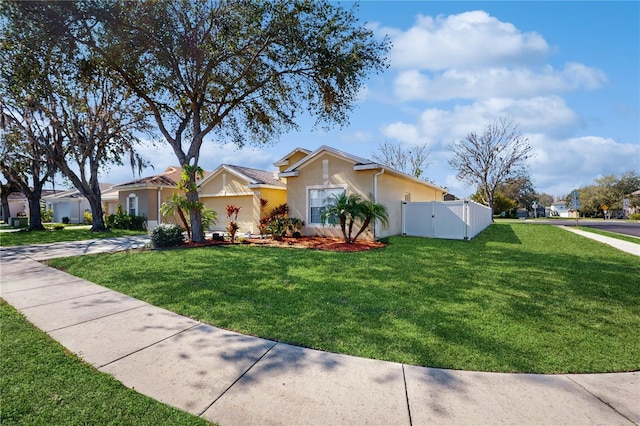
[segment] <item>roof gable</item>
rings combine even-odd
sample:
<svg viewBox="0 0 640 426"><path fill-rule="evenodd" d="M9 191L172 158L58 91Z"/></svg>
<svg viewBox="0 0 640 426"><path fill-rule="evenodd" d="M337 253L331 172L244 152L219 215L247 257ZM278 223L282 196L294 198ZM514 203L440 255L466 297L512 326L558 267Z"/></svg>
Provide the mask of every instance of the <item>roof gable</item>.
<svg viewBox="0 0 640 426"><path fill-rule="evenodd" d="M286 185L275 177L273 172L257 169L233 165L222 164L207 176L208 177L200 182L199 186L203 186L211 179L223 172L227 172L232 174L245 181L249 188L266 185L276 187L286 188Z"/></svg>
<svg viewBox="0 0 640 426"><path fill-rule="evenodd" d="M316 150L288 168L283 172L278 175L282 177L293 177L298 175L298 171L324 153L328 153L353 163L353 170L356 171L378 169L408 180L410 180L441 191L447 193L446 189L406 174L390 167L364 158L347 153L329 146L323 145Z"/></svg>
<svg viewBox="0 0 640 426"><path fill-rule="evenodd" d="M300 147L296 147L295 149L287 154L279 160L273 163L274 166L279 167L290 165L290 159L297 153L301 153L305 156L310 155L311 151Z"/></svg>

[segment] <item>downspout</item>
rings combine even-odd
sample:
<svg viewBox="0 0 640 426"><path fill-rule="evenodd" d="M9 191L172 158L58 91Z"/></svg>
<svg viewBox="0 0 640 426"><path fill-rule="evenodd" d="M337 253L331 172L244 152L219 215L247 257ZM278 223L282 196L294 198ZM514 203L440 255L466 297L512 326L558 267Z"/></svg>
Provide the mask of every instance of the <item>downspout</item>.
<svg viewBox="0 0 640 426"><path fill-rule="evenodd" d="M162 222L161 221L161 187L158 187L157 190L157 222L159 226Z"/></svg>
<svg viewBox="0 0 640 426"><path fill-rule="evenodd" d="M375 174L374 177L374 200L377 204L378 200L378 177L384 174L385 169L381 167L381 171ZM376 232L378 220L374 220L373 227L373 239L376 240L376 238L377 232Z"/></svg>

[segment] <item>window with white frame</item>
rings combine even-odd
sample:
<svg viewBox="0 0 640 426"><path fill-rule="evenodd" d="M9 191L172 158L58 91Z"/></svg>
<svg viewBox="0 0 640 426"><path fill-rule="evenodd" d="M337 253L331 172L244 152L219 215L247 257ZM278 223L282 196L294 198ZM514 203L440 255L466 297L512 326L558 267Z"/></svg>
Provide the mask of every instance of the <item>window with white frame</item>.
<svg viewBox="0 0 640 426"><path fill-rule="evenodd" d="M322 224L321 217L324 208L331 205L335 204L335 198L345 192L345 188L319 188L317 189L309 189L309 217L308 224Z"/></svg>
<svg viewBox="0 0 640 426"><path fill-rule="evenodd" d="M137 215L138 207L138 196L135 194L131 194L128 196L127 205L127 213L130 215Z"/></svg>

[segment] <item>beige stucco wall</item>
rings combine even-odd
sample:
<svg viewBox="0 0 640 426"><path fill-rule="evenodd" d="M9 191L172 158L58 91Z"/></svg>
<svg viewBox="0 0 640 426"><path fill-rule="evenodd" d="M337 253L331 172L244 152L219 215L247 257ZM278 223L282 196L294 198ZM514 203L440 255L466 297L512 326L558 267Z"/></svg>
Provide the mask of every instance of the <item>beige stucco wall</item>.
<svg viewBox="0 0 640 426"><path fill-rule="evenodd" d="M324 187L345 188L350 193L358 193L364 197L373 192L373 179L374 171L365 171L353 172L354 163L328 153L322 153L308 163L304 164L299 170L298 176L287 178L287 202L289 206L289 215L303 220L306 224L302 231L302 235L329 236L341 237L342 235L339 227L334 227L330 225L310 224L308 194L309 189ZM327 160L327 176L325 177L323 163ZM363 236L372 239L371 235Z"/></svg>
<svg viewBox="0 0 640 426"><path fill-rule="evenodd" d="M181 192L176 189L168 188L139 188L135 189L128 189L120 190L118 194L118 202L114 205L120 204L127 213L128 200L129 194L134 194L138 196L138 215L144 215L147 219L149 229L153 228L159 223L180 223L180 219L171 217L165 218L159 218L158 190L160 193L160 205L169 199L174 192ZM110 203L108 208L112 208L112 203Z"/></svg>
<svg viewBox="0 0 640 426"><path fill-rule="evenodd" d="M378 202L385 205L387 209L389 217L389 224L386 228L378 226L376 234L377 239L392 235L399 235L402 231L402 222L401 205L408 195L408 201L416 202L433 201L442 201L444 196L443 191L417 182L387 173L378 176Z"/></svg>
<svg viewBox="0 0 640 426"><path fill-rule="evenodd" d="M258 208L255 195L251 195L233 196L217 196L201 197L201 201L209 208L217 212L217 224L211 226L211 230L218 231L224 231L229 221L226 212L226 206L230 204L241 208L237 221L239 228L238 232L243 234L250 230L254 235L257 231L256 209Z"/></svg>
<svg viewBox="0 0 640 426"><path fill-rule="evenodd" d="M279 167L279 172L282 172L299 161L301 160L309 154L300 151L296 151L295 153L288 158L288 164L280 166Z"/></svg>
<svg viewBox="0 0 640 426"><path fill-rule="evenodd" d="M380 169L356 171L353 170L354 163L343 158L327 153L322 153L298 170L298 176L288 178L287 200L290 210L290 216L301 218L306 224L302 231L303 235L330 236L342 237L340 228L329 225L309 224L309 207L308 195L309 189L324 187L346 188L348 193L356 193L367 199L374 191L375 174L380 173ZM375 238L380 238L401 233L401 203L405 198L405 194L409 192L411 201L430 201L443 199L443 192L427 185L402 177L385 173L377 177L377 202L386 205L389 215L389 224L387 228L377 227ZM373 225L359 238L373 240ZM327 177L324 172L324 160L327 161Z"/></svg>

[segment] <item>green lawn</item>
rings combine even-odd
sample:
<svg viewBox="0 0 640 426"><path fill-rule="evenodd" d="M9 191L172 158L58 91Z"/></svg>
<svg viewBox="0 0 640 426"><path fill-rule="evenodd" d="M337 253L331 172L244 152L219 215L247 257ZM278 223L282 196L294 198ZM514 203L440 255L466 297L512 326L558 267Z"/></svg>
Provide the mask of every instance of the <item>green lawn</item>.
<svg viewBox="0 0 640 426"><path fill-rule="evenodd" d="M293 249L264 248L240 245L192 249L121 253L52 260L51 264L71 273L173 311L230 330L317 349L424 366L487 371L552 373L629 371L640 369L640 263L636 257L553 226L506 223L493 225L471 241L452 241L406 237L390 237L387 248L357 253L340 253Z"/></svg>
<svg viewBox="0 0 640 426"><path fill-rule="evenodd" d="M78 227L70 226L60 230L30 231L4 232L0 232L0 246L4 247L47 243L51 243L67 241L77 241L101 238L111 238L134 235L146 234L146 231L134 231L114 229L108 232L92 232L85 227Z"/></svg>
<svg viewBox="0 0 640 426"><path fill-rule="evenodd" d="M588 232L590 232L601 235L613 238L638 244L640 244L640 238L621 234L602 230L596 228L588 227L578 227L578 229Z"/></svg>
<svg viewBox="0 0 640 426"><path fill-rule="evenodd" d="M0 336L0 393L2 400L0 407L0 424L4 425L154 425L168 424L175 425L204 425L208 423L202 419L163 404L127 388L107 374L101 373L68 352L60 345L32 325L4 301L0 301L0 314L2 329Z"/></svg>

